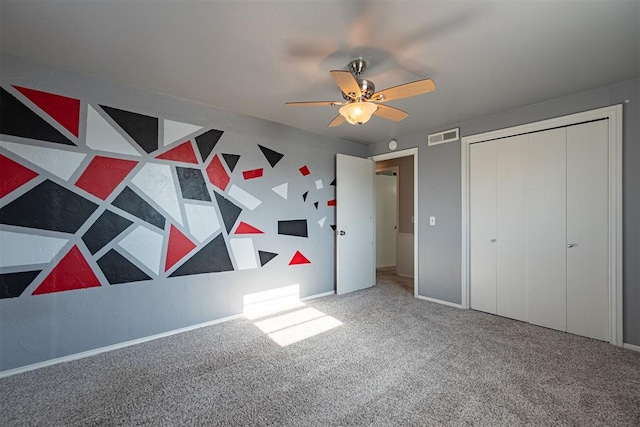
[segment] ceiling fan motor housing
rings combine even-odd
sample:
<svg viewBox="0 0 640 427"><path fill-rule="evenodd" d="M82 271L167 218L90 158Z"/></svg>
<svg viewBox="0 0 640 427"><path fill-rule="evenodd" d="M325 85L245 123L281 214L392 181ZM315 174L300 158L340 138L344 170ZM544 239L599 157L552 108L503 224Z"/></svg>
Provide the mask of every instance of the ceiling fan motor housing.
<svg viewBox="0 0 640 427"><path fill-rule="evenodd" d="M373 82L369 80L363 79L356 79L361 91L359 100L366 100L370 99L375 92L375 86ZM358 100L357 94L353 93L345 94L343 91L342 94L343 98L348 101L354 100Z"/></svg>

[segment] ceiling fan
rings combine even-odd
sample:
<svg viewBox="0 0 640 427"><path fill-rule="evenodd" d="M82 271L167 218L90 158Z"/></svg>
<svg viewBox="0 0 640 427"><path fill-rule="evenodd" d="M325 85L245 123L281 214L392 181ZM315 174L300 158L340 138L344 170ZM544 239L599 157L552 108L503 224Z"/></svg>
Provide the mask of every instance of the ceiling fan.
<svg viewBox="0 0 640 427"><path fill-rule="evenodd" d="M286 106L341 106L339 113L327 126L332 127L338 126L346 121L351 124L358 125L366 123L374 114L379 117L398 122L407 118L409 114L399 109L382 104L382 103L399 99L406 98L434 91L436 86L431 79L424 79L388 88L379 92L375 92L375 86L372 81L360 78L361 74L366 70L367 64L364 59L360 58L352 61L348 65L349 71L341 70L335 70L329 71L340 90L345 101L286 102Z"/></svg>

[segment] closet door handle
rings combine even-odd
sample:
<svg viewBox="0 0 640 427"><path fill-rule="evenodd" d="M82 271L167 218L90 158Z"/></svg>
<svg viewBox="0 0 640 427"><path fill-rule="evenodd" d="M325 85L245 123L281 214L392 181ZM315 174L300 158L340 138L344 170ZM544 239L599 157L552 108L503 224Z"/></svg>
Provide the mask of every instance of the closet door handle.
<svg viewBox="0 0 640 427"><path fill-rule="evenodd" d="M490 240L490 243L494 243L498 240L494 238Z"/></svg>
<svg viewBox="0 0 640 427"><path fill-rule="evenodd" d="M569 243L567 246L568 248L572 248L578 245L576 244L578 243Z"/></svg>

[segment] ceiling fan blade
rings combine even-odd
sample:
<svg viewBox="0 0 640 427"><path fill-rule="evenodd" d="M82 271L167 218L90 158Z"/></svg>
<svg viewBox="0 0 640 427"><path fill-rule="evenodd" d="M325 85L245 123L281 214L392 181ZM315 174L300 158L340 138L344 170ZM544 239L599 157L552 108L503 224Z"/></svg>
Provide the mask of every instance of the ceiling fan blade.
<svg viewBox="0 0 640 427"><path fill-rule="evenodd" d="M289 102L285 103L285 105L290 106L328 106L341 105L345 104L343 102L335 101L315 101L311 102Z"/></svg>
<svg viewBox="0 0 640 427"><path fill-rule="evenodd" d="M360 88L357 81L350 71L338 70L332 70L330 72L335 82L342 92L354 99L360 97Z"/></svg>
<svg viewBox="0 0 640 427"><path fill-rule="evenodd" d="M381 104L377 104L378 109L372 114L390 120L398 122L403 120L410 116L409 114L399 109Z"/></svg>
<svg viewBox="0 0 640 427"><path fill-rule="evenodd" d="M345 118L340 114L338 114L328 125L328 127L335 127L340 125L345 122Z"/></svg>
<svg viewBox="0 0 640 427"><path fill-rule="evenodd" d="M377 102L385 102L414 96L434 91L435 89L435 83L430 79L423 79L389 88L373 94L371 99Z"/></svg>

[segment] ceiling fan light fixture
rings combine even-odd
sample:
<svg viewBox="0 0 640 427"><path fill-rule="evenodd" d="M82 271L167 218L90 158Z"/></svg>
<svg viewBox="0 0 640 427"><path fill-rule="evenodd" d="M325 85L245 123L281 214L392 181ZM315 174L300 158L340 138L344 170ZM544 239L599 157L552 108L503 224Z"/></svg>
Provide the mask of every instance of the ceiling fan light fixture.
<svg viewBox="0 0 640 427"><path fill-rule="evenodd" d="M379 108L376 104L369 102L352 102L344 106L339 109L339 113L345 118L348 123L355 125L363 124L369 121L374 112Z"/></svg>

